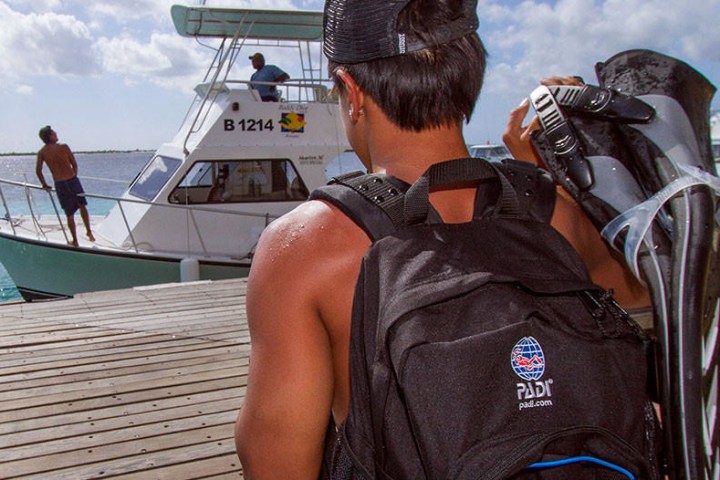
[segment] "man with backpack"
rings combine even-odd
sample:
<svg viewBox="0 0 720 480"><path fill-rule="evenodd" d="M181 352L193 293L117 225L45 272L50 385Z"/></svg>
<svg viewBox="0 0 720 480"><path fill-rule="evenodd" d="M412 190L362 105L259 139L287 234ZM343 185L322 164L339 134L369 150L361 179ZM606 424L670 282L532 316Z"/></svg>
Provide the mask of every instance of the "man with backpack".
<svg viewBox="0 0 720 480"><path fill-rule="evenodd" d="M270 225L262 235L254 257L247 290L247 311L252 347L247 393L236 426L236 445L246 479L385 478L447 478L432 473L435 466L418 463L403 470L402 457L414 457L420 447L410 445L402 454L374 441L372 433L359 443L374 443L366 452L356 452L357 440L348 440L343 428L349 415L356 420L369 414L361 404L369 390L353 383L351 407L351 357L366 347L354 332L351 346L351 319L363 305L353 303L363 258L373 244L373 232L360 226L347 209L328 198L317 196ZM486 53L477 33L477 0L398 0L394 1L328 0L325 7L325 49L348 139L368 171L392 177L382 194L374 196L379 204L418 181L429 168L444 161L469 157L461 126L471 116L482 85ZM505 187L484 186L495 170L483 167L477 183L456 175L438 175L451 183L449 188L435 190L430 179L425 194L431 206L425 208L448 226L469 223L479 209L496 212L495 199L504 197ZM528 338L511 345L500 363L516 368L511 397L514 418L521 412L540 415L552 407L551 391L560 379L539 377L545 358L536 341ZM569 198L559 196L552 223L578 245L586 233L575 231L583 214ZM625 338L633 335L601 294L584 299L615 336ZM593 229L587 238L600 247L590 250L592 265L603 266L614 261ZM512 240L494 245L495 257L514 256ZM465 411L440 411L432 421L443 423ZM594 442L596 432L589 430L568 443ZM640 437L645 436L643 418L630 419ZM602 285L622 290L627 285L624 278L617 284ZM494 410L491 401L482 406L483 416ZM511 117L512 128L518 130L521 115ZM443 286L434 282L428 289L428 297ZM378 427L387 434L394 430L392 422ZM441 370L435 378L449 377L454 372ZM463 431L446 435L463 441ZM462 388L446 392L450 396L461 396ZM382 420L373 409L370 423ZM398 433L409 428L398 419ZM366 377L365 388L379 379ZM644 364L637 368L638 378L643 378ZM451 248L444 250L452 264ZM614 272L625 272L618 262ZM488 366L472 366L478 372ZM456 478L467 478L458 470ZM578 280L585 288L591 283Z"/></svg>

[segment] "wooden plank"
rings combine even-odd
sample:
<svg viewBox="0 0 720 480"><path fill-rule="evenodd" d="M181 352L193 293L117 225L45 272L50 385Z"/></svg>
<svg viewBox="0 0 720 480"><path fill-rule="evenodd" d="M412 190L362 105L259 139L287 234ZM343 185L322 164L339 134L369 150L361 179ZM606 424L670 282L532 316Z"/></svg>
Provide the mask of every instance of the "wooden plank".
<svg viewBox="0 0 720 480"><path fill-rule="evenodd" d="M12 478L25 475L59 471L85 463L106 465L110 463L131 460L136 463L136 458L143 458L150 463L161 457L166 464L180 463L187 459L182 457L190 446L208 449L215 455L231 451L234 442L232 429L228 425L228 416L215 420L221 425L186 431L172 432L168 433L166 429L155 427L155 435L151 437L98 445L92 443L97 441L96 435L89 439L88 446L58 453L47 454L11 461L5 461L2 465L3 478ZM183 453L175 452L181 444Z"/></svg>
<svg viewBox="0 0 720 480"><path fill-rule="evenodd" d="M219 441L211 441L200 444L183 446L158 452L143 453L107 461L94 462L82 452L78 452L78 461L76 466L61 469L57 469L52 465L43 464L38 466L44 472L51 472L51 476L47 474L28 476L5 476L4 480L27 478L62 480L71 480L109 478L116 476L127 478L129 474L135 474L136 478L153 479L191 480L204 478L206 473L200 466L200 460L222 457L227 460L227 470L228 478L242 478L240 466L234 453L231 439ZM164 472L173 471L169 475Z"/></svg>
<svg viewBox="0 0 720 480"><path fill-rule="evenodd" d="M123 480L173 480L193 478L201 478L204 480L236 480L239 478L243 478L241 469L236 455L232 453L215 457L193 461L187 463L168 466L162 469L140 471L122 475Z"/></svg>
<svg viewBox="0 0 720 480"><path fill-rule="evenodd" d="M128 391L141 390L147 388L148 384L157 385L166 387L188 383L192 383L213 378L229 378L237 375L242 372L234 365L237 361L233 360L211 368L187 368L176 374L168 375L166 371L153 371L147 374L140 373L123 377L107 379L103 381L89 381L78 384L65 384L62 389L43 386L9 393L2 395L8 399L0 404L0 411L7 410L15 410L27 405L32 406L71 401L71 399L117 395L121 391ZM122 388L118 387L122 383Z"/></svg>
<svg viewBox="0 0 720 480"><path fill-rule="evenodd" d="M211 379L187 384L135 391L125 391L115 395L76 399L65 402L45 404L3 412L1 416L0 434L71 423L80 418L82 422L87 420L87 416L80 417L79 413L92 412L93 418L104 418L115 413L117 409L121 409L122 415L134 415L143 413L144 409L152 410L148 404L163 399L164 404L174 406L177 402L192 401L201 402L206 397L227 395L223 398L234 398L235 392L242 396L245 388L246 376L239 376L226 379Z"/></svg>
<svg viewBox="0 0 720 480"><path fill-rule="evenodd" d="M54 352L50 354L45 350L37 356L7 358L0 365L0 382L6 381L10 376L23 373L30 374L34 373L48 375L55 375L54 370L64 367L69 368L95 364L101 361L112 362L142 358L147 358L148 354L157 355L171 355L181 353L191 355L195 352L201 352L205 349L224 347L216 342L210 342L199 339L189 338L186 342L182 342L177 339L166 347L159 344L160 336L148 337L141 337L143 342L134 343L129 346L118 347L117 342L114 342L111 350L100 347L95 343L93 350L78 352L76 348L69 351Z"/></svg>
<svg viewBox="0 0 720 480"><path fill-rule="evenodd" d="M110 418L103 422L93 421L93 428L74 425L70 436L60 428L51 428L8 437L9 443L0 450L0 461L5 469L7 463L23 461L36 457L54 455L77 450L96 449L105 445L116 445L125 441L127 446L132 445L133 452L157 448L158 441L155 437L160 434L164 437L174 434L181 433L194 439L198 436L198 431L210 427L216 427L228 438L233 436L233 424L237 415L238 399L231 399L223 403L187 407L165 412L167 418L157 418L151 423L140 424L135 419L132 427ZM196 413L198 408L202 408L205 413L201 416ZM205 437L201 436L198 441L206 441ZM37 438L46 440L38 443ZM173 442L175 438L164 439ZM53 438L53 434L63 435ZM115 454L123 454L116 449Z"/></svg>
<svg viewBox="0 0 720 480"><path fill-rule="evenodd" d="M126 379L131 379L140 371L143 375L160 371L162 375L168 375L171 370L171 375L181 375L185 373L194 371L196 367L206 368L209 363L215 366L237 364L238 358L235 351L223 345L211 348L207 348L191 356L185 354L150 356L127 361L113 362L102 360L96 363L75 368L63 366L52 371L41 371L38 375L28 374L9 375L0 381L0 392L9 392L30 390L34 388L57 386L64 388L71 384L81 384L85 382L90 382L102 387L106 381L113 384Z"/></svg>
<svg viewBox="0 0 720 480"><path fill-rule="evenodd" d="M189 386L190 390L184 389L145 391L135 395L129 394L114 398L115 402L111 404L107 398L85 400L67 404L63 409L54 409L43 406L14 412L18 414L4 423L0 423L0 435L18 434L43 429L72 427L78 423L87 424L87 416L90 415L95 422L111 418L128 418L127 425L131 421L136 425L142 423L142 415L153 415L157 408L158 398L162 398L161 408L169 409L187 406L214 403L210 408L215 409L220 404L231 399L237 407L245 394L245 377L232 382L220 381L197 383ZM26 441L21 437L13 437L12 441L19 445ZM203 407L202 412L207 414L213 411ZM62 433L70 434L72 432L64 431Z"/></svg>
<svg viewBox="0 0 720 480"><path fill-rule="evenodd" d="M35 361L44 361L48 358L76 358L98 356L103 351L108 355L115 351L131 351L135 349L140 350L149 346L166 343L178 345L200 343L208 341L207 339L199 339L191 337L174 338L170 335L159 334L154 332L147 333L135 331L122 335L111 336L107 339L96 339L91 342L84 341L66 342L61 345L45 345L41 348L22 348L4 349L0 355L0 366L13 365L17 362L29 363Z"/></svg>

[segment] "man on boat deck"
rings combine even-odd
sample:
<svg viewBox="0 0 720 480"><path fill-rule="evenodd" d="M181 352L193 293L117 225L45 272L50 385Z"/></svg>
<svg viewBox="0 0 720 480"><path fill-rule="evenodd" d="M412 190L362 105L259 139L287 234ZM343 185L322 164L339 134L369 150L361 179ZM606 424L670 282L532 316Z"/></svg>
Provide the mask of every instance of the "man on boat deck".
<svg viewBox="0 0 720 480"><path fill-rule="evenodd" d="M281 83L289 79L289 75L278 67L274 65L266 65L264 56L260 53L256 53L249 57L256 72L252 74L251 81L264 82L272 82ZM261 97L262 101L267 102L278 102L280 98L280 93L275 85L271 85L256 83L251 83L251 88L257 90Z"/></svg>
<svg viewBox="0 0 720 480"><path fill-rule="evenodd" d="M81 183L77 176L78 169L76 160L69 146L65 144L58 143L57 133L49 126L45 126L39 132L39 136L46 145L37 153L36 174L43 188L48 189L50 188L46 182L43 173L43 164L47 164L51 172L60 204L67 217L67 223L72 239L69 243L74 246L78 246L74 214L79 208L86 230L87 238L91 241L95 240L91 230L89 215L86 207L87 201L85 197L78 195L84 193Z"/></svg>
<svg viewBox="0 0 720 480"><path fill-rule="evenodd" d="M325 442L330 417L335 425L342 425L348 414L350 391L349 368L350 327L353 296L362 258L371 243L365 232L333 205L313 199L270 224L261 237L252 263L247 292L247 315L252 342L247 392L236 426L236 445L246 479L317 479L322 475ZM475 28L477 0L412 0L385 2L374 0L327 0L325 6L324 45L349 143L370 172L384 172L412 184L431 164L470 156L463 135L463 122L470 119L482 85L486 53ZM591 242L584 251L595 258L585 258L597 284L615 288L619 300L629 307L645 302L644 291L629 289L627 269L610 257L608 250L577 204L566 196L558 198L552 223L576 246L581 242ZM446 223L468 222L473 214L475 188L460 188L430 193L430 201ZM508 131L518 145L527 136L521 125L527 105L510 115ZM399 16L393 13L399 3L405 5Z"/></svg>

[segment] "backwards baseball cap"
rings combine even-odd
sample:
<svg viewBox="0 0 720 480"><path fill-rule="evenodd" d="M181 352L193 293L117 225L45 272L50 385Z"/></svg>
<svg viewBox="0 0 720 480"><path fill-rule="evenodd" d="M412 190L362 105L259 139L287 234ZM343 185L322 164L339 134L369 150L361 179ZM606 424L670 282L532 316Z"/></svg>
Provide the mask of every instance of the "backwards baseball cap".
<svg viewBox="0 0 720 480"><path fill-rule="evenodd" d="M329 59L338 63L352 64L401 55L426 48L447 44L477 30L478 26L477 7L477 0L463 0L462 14L448 23L436 25L428 36L433 39L431 43L426 43L420 40L406 38L406 34L399 31L397 26L399 13L413 0L327 0L325 4L324 19L324 52Z"/></svg>
<svg viewBox="0 0 720 480"><path fill-rule="evenodd" d="M47 125L46 126L40 129L39 132L39 136L44 143L48 143L50 135L52 133L52 129L51 126Z"/></svg>

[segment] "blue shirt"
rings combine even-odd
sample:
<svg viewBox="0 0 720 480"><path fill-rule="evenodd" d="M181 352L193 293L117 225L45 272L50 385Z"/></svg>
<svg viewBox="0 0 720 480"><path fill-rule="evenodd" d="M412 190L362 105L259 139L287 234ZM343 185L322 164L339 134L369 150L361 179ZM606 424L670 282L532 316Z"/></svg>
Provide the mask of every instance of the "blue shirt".
<svg viewBox="0 0 720 480"><path fill-rule="evenodd" d="M276 78L280 77L282 75L286 73L274 65L265 65L264 67L252 74L251 81L268 82L274 82ZM280 93L274 85L267 85L257 84L257 85L250 83L251 88L257 90L261 97L273 97L278 98L280 97Z"/></svg>

